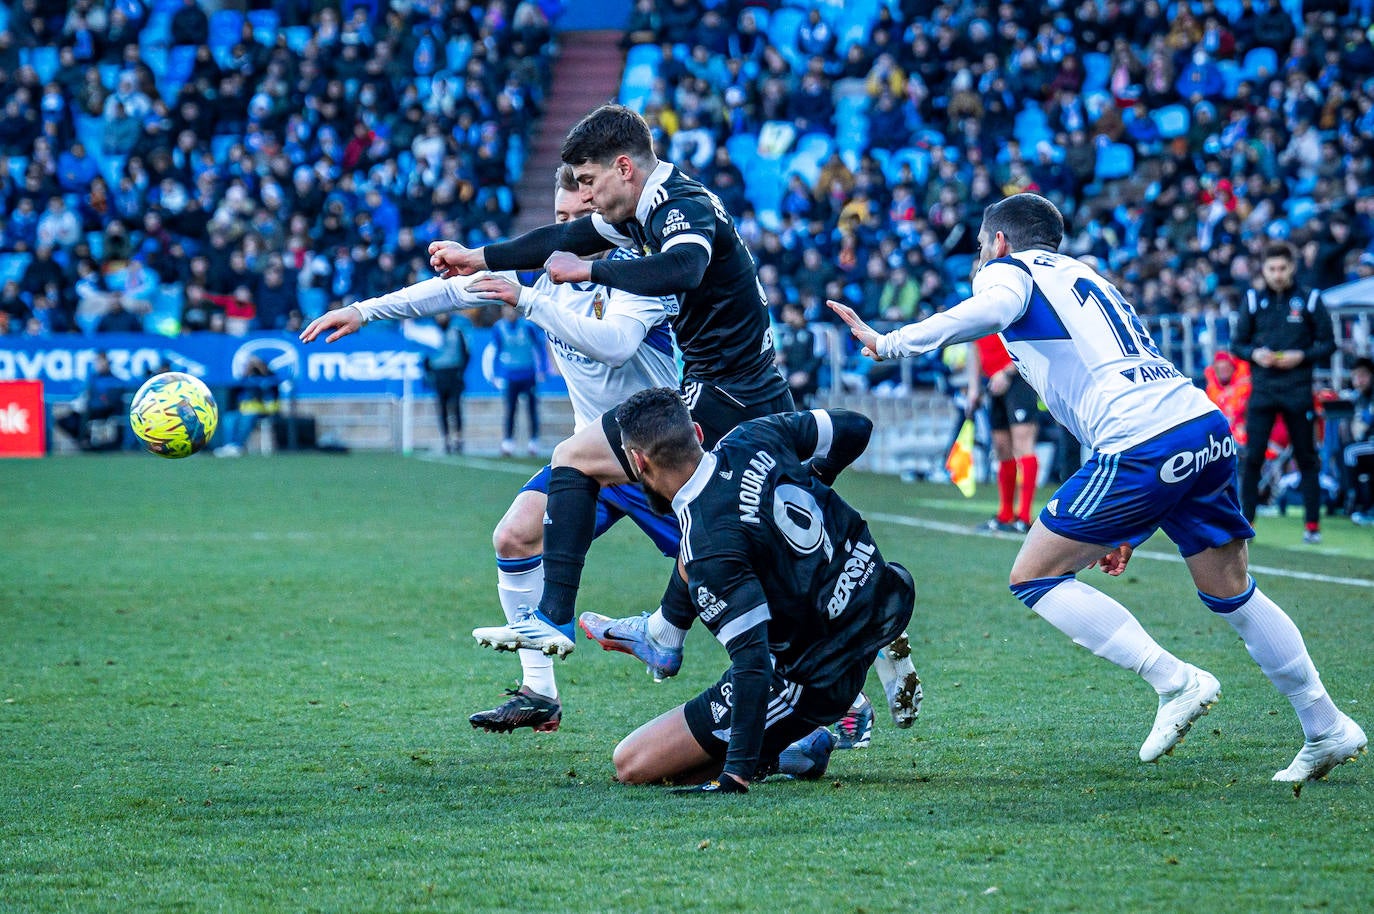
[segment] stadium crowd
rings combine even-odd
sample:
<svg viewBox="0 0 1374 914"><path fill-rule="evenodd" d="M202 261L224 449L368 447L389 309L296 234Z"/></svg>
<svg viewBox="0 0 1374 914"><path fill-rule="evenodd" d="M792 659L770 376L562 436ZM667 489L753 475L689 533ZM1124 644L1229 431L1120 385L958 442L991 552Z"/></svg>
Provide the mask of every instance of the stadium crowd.
<svg viewBox="0 0 1374 914"><path fill-rule="evenodd" d="M166 333L205 330L291 329L313 314L428 275L424 247L435 238L489 239L506 233L515 207L513 194L550 79L557 0L498 0L478 6L468 0L323 3L295 0L241 4L179 0L21 0L0 5L0 207L7 215L0 237L0 333L138 330Z"/></svg>

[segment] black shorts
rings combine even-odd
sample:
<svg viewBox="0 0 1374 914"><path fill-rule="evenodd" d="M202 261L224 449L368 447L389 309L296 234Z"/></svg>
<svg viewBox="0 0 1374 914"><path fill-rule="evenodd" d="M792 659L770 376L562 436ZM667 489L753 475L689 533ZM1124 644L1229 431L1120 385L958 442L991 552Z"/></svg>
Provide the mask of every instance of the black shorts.
<svg viewBox="0 0 1374 914"><path fill-rule="evenodd" d="M754 404L744 404L720 388L693 381L685 383L680 393L694 421L702 427L704 450L712 450L722 437L741 423L750 419L795 411L796 407L790 391L784 387L782 392L771 398ZM600 421L607 440L629 479L637 479L622 445L621 433L613 409L603 413Z"/></svg>
<svg viewBox="0 0 1374 914"><path fill-rule="evenodd" d="M763 741L759 758L763 768L773 764L784 749L817 728L828 726L843 717L863 688L868 671L876 655L876 650L873 655L859 658L833 686L823 690L790 682L774 671L770 686ZM683 708L688 727L696 741L714 759L723 761L727 753L733 706L730 671L728 668L719 681L686 703Z"/></svg>
<svg viewBox="0 0 1374 914"><path fill-rule="evenodd" d="M909 626L914 608L914 583L909 572L897 563L888 563L884 572L899 580L885 594L886 605L875 616L874 622L885 630L877 646L857 649L847 665L836 675L826 676L825 686L804 686L789 680L774 670L770 686L763 743L759 757L761 766L766 767L775 762L778 755L792 743L819 727L829 726L843 717L862 690L878 651ZM718 682L684 704L684 713L689 730L700 746L714 759L723 760L726 755L732 717L731 670L727 669Z"/></svg>
<svg viewBox="0 0 1374 914"><path fill-rule="evenodd" d="M989 401L989 417L991 428L996 431L1010 430L1011 426L1030 423L1038 423L1038 406L1039 398L1036 392L1018 373L1013 379L1007 392L999 396L990 396Z"/></svg>

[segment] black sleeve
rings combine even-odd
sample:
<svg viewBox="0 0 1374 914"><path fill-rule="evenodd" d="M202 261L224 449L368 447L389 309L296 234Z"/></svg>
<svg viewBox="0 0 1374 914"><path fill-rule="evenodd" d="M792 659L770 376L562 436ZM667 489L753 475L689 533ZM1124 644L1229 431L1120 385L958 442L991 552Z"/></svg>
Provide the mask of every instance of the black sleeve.
<svg viewBox="0 0 1374 914"><path fill-rule="evenodd" d="M598 260L591 265L592 282L644 296L661 296L676 295L698 287L710 261L710 253L696 244L680 244L665 252L631 260Z"/></svg>
<svg viewBox="0 0 1374 914"><path fill-rule="evenodd" d="M696 618L696 612L692 605L687 583L675 565L668 585L661 600L660 608L666 621L681 629L690 629Z"/></svg>
<svg viewBox="0 0 1374 914"><path fill-rule="evenodd" d="M730 735L723 771L747 781L752 779L758 765L764 734L772 669L767 639L767 623L761 622L730 640L726 646L731 659L732 705Z"/></svg>
<svg viewBox="0 0 1374 914"><path fill-rule="evenodd" d="M873 423L867 416L854 411L842 409L825 410L829 417L831 425L831 441L825 453L817 452L811 459L809 465L813 473L826 485L833 485L837 476L865 451L871 437Z"/></svg>
<svg viewBox="0 0 1374 914"><path fill-rule="evenodd" d="M1304 351L1304 362L1314 366L1325 362L1336 350L1332 319L1319 294L1314 292L1316 298L1311 314L1314 323L1312 344Z"/></svg>
<svg viewBox="0 0 1374 914"><path fill-rule="evenodd" d="M1249 307L1253 297L1257 294L1252 290L1248 290L1244 296L1238 312L1238 318L1235 329L1230 341L1230 351L1237 357L1246 361L1252 361L1255 346L1253 342L1255 317L1251 312Z"/></svg>
<svg viewBox="0 0 1374 914"><path fill-rule="evenodd" d="M582 256L599 253L614 246L596 230L591 216L560 224L551 224L535 229L508 241L487 245L484 250L488 268L493 271L512 270L532 270L542 268L547 258L556 251L567 251Z"/></svg>

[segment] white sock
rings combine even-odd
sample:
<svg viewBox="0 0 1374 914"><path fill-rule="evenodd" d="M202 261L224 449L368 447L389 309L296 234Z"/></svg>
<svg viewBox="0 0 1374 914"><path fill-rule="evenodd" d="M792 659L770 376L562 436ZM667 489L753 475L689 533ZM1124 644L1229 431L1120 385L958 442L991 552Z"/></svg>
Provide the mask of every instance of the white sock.
<svg viewBox="0 0 1374 914"><path fill-rule="evenodd" d="M497 569L499 599L508 622L514 622L521 607L538 607L544 585L544 569L541 563L527 570L515 572ZM557 698L558 694L553 667L553 658L537 650L522 649L517 652L523 670L523 684L531 690L549 698Z"/></svg>
<svg viewBox="0 0 1374 914"><path fill-rule="evenodd" d="M1092 653L1141 676L1161 694L1181 688L1187 681L1187 665L1156 643L1126 608L1107 594L1076 580L1069 580L1048 590L1034 605L1034 611Z"/></svg>
<svg viewBox="0 0 1374 914"><path fill-rule="evenodd" d="M1341 716L1324 687L1307 651L1300 631L1283 610L1256 587L1247 602L1231 612L1219 613L1242 638L1251 656L1269 680L1292 703L1308 740L1319 737L1334 729Z"/></svg>
<svg viewBox="0 0 1374 914"><path fill-rule="evenodd" d="M678 648L682 646L688 630L679 628L664 618L661 607L652 613L647 622L647 632L655 641L667 648Z"/></svg>

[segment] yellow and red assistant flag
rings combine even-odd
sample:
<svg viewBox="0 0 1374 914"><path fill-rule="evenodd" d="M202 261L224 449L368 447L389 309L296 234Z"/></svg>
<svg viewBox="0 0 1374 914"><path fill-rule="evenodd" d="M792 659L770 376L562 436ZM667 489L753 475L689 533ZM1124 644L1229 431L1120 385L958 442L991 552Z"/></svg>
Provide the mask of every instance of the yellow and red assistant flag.
<svg viewBox="0 0 1374 914"><path fill-rule="evenodd" d="M976 490L976 483L973 472L975 425L972 419L965 419L946 458L945 467L951 482L958 488L965 497L972 497Z"/></svg>

